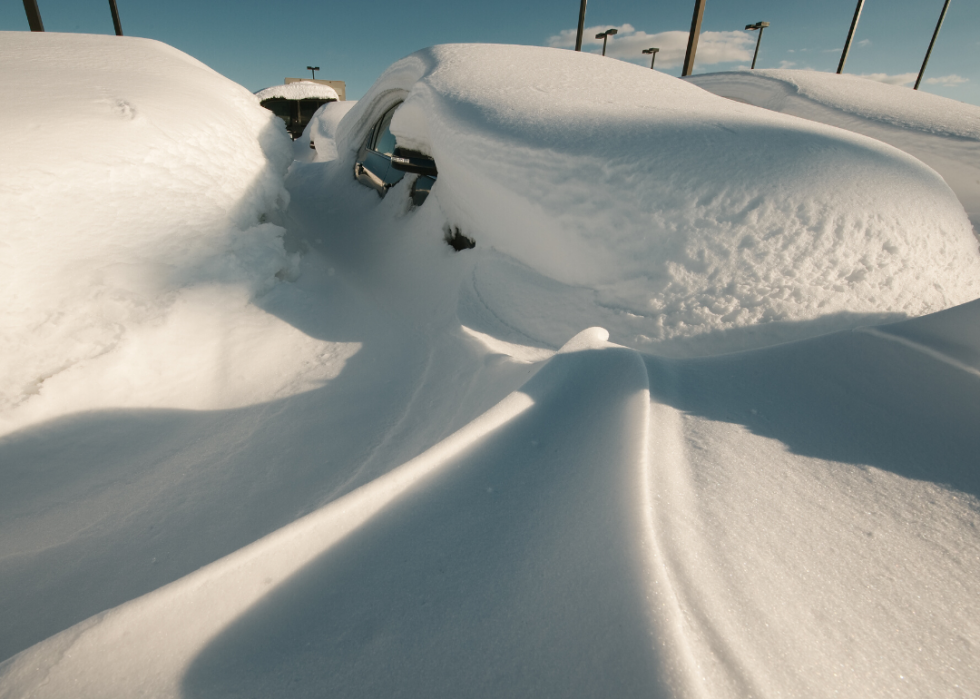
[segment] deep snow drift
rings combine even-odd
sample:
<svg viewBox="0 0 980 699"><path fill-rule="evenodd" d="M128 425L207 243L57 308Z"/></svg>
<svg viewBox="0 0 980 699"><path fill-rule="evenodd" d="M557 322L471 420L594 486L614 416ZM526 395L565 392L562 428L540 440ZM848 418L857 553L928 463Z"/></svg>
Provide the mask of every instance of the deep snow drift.
<svg viewBox="0 0 980 699"><path fill-rule="evenodd" d="M237 174L217 138L146 161L147 142L130 142L99 166L111 180L114 158L146 182L138 218L126 189L93 200L69 178L59 199L43 200L41 164L26 151L0 167L16 245L33 235L64 274L44 283L78 326L102 328L118 305L128 312L102 355L81 358L5 412L9 432L0 439L0 617L0 696L644 696L648 697L971 696L980 688L980 430L980 302L968 298L978 255L961 206L933 171L882 143L709 96L688 84L593 56L524 47L436 47L398 63L357 106L330 104L308 128L317 148L293 163L281 189L287 137L248 93L155 41L96 37L17 35L23 51L0 62L0 80L31 83L34 45L55 56L116 51L176 63L153 89L161 105L201 84L238 131L261 185L224 204ZM350 151L384 100L409 95L395 131L438 159L440 178L423 207L408 207L408 179L381 198L352 180ZM141 80L96 65L76 77L80 92L51 119L63 127L97 97L133 94ZM864 327L735 354L701 355L915 312L899 278L950 309L897 323ZM169 272L157 286L101 293L90 271L108 256L145 274L148 259ZM41 305L18 308L19 358L63 351L42 329L61 318ZM727 322L711 307L689 316L725 273L741 281L729 293L759 311ZM773 229L784 199L804 202L785 214L797 232L833 213L829 249ZM44 221L93 218L114 200L127 217L73 229L77 246L62 248ZM768 158L790 178L784 187L727 129L781 146ZM498 73L518 63L528 75L526 94L492 100ZM720 254L757 227L790 248ZM603 75L607 84L577 117L566 92ZM201 128L192 110L154 116L151 131ZM847 197L828 172L855 188L849 169L876 174L878 187ZM607 302L613 294L626 303L675 297L677 305L646 315ZM448 223L475 235L478 247L456 254L442 239ZM924 225L902 197L925 197L940 225ZM165 255L159 231L169 231L194 262ZM173 191L204 163L213 185ZM636 339L656 316L675 334ZM639 229L646 210L652 231L680 241L675 249ZM32 126L4 119L4 131L25 140ZM766 290L798 284L809 278L796 300ZM707 167L681 169L681 145ZM610 157L575 136L591 130ZM680 169L664 180L645 159ZM683 270L662 290L649 280ZM764 210L742 216L750 193ZM845 280L867 255L864 279ZM671 350L671 359L621 345ZM31 265L33 258L5 257L5 266ZM891 254L915 272L887 266ZM635 106L611 98L636 92ZM731 183L733 172L761 178Z"/></svg>
<svg viewBox="0 0 980 699"><path fill-rule="evenodd" d="M809 322L817 332L868 322L856 314L923 314L980 296L980 258L968 221L951 191L935 173L904 153L867 138L715 98L668 76L619 62L526 47L448 46L420 52L392 66L338 126L336 142L348 148L341 156L349 165L369 126L395 98L406 98L391 127L401 144L433 155L441 172L434 194L450 225L563 287L564 296L588 290L583 303L595 306L593 322L609 328L614 341L657 353L684 354L717 352L731 347L731 337L718 342L717 333L752 326L741 346L754 346L799 337L799 327L785 328L781 323ZM514 279L488 281L490 294L517 290ZM557 345L578 329L563 326L547 339ZM514 298L498 304L513 308Z"/></svg>
<svg viewBox="0 0 980 699"><path fill-rule="evenodd" d="M872 137L906 151L935 169L958 196L972 222L975 233L980 237L980 113L975 106L903 87L883 84L855 76L803 71L771 69L692 76L686 80L713 93L768 109L835 126Z"/></svg>

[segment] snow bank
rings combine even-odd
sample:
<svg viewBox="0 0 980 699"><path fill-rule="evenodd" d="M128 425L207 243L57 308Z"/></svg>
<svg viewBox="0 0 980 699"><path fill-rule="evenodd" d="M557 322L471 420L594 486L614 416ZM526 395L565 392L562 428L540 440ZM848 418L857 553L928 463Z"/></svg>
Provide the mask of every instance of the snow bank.
<svg viewBox="0 0 980 699"><path fill-rule="evenodd" d="M697 75L685 79L712 93L757 106L827 124L872 137L907 152L936 170L956 194L970 219L976 234L980 237L980 134L980 107L899 86L889 85L853 76L807 71L779 70L757 70Z"/></svg>
<svg viewBox="0 0 980 699"><path fill-rule="evenodd" d="M338 94L331 86L311 81L301 81L269 87L255 93L256 98L260 101L272 98L282 98L295 100L308 99L322 99L339 100Z"/></svg>
<svg viewBox="0 0 980 699"><path fill-rule="evenodd" d="M346 169L371 123L393 100L406 99L391 125L401 144L431 153L441 172L433 194L448 223L515 264L564 287L567 295L590 294L591 316L562 331L565 338L587 324L608 326L615 341L659 353L711 352L790 339L803 334L850 326L868 314L920 315L980 296L980 256L965 213L941 178L914 158L870 139L723 100L661 73L594 56L534 47L453 45L426 49L393 65L337 126L336 137ZM724 333L752 326L755 336L736 345ZM514 284L493 282L502 292Z"/></svg>
<svg viewBox="0 0 980 699"><path fill-rule="evenodd" d="M294 264L282 247L283 229L270 222L288 200L282 177L291 160L291 145L279 122L246 90L172 47L147 39L71 34L6 32L0 40L0 89L7 97L0 106L0 126L4 134L0 164L0 209L3 213L0 253L0 292L6 300L0 318L0 408L4 429L68 411L99 406L141 404L192 407L236 405L281 389L289 372L257 368L259 355L229 341L232 336L260 338L273 322L248 301L272 287ZM293 340L303 364L316 349L298 333ZM256 360L236 364L235 355Z"/></svg>
<svg viewBox="0 0 980 699"><path fill-rule="evenodd" d="M980 140L980 110L977 106L901 86L891 85L854 75L826 73L815 71L779 69L762 69L758 70L704 74L686 79L701 87L721 83L762 85L768 79L789 88L789 93L796 93L813 101L860 117L930 134L974 140ZM779 85L772 85L769 90L772 99L780 92Z"/></svg>

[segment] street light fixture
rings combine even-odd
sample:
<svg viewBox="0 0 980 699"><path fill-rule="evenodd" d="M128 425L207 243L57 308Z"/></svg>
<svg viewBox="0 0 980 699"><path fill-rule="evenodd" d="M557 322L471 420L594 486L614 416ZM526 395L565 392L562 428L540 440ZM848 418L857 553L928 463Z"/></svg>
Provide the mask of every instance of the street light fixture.
<svg viewBox="0 0 980 699"><path fill-rule="evenodd" d="M321 69L319 67L307 66L307 69L311 70L312 76L315 81L315 71L317 71Z"/></svg>
<svg viewBox="0 0 980 699"><path fill-rule="evenodd" d="M642 51L643 54L651 54L651 71L654 67L654 63L656 54L659 50L659 48L649 48Z"/></svg>
<svg viewBox="0 0 980 699"><path fill-rule="evenodd" d="M618 29L612 28L608 29L604 32L596 34L595 38L598 39L603 38L603 45L602 56L605 56L606 52L606 48L608 37L614 35L618 33Z"/></svg>
<svg viewBox="0 0 980 699"><path fill-rule="evenodd" d="M755 68L757 56L759 51L759 47L761 43L761 39L764 29L771 25L767 22L758 21L754 24L746 25L745 30L753 31L757 29L759 32L751 69Z"/></svg>

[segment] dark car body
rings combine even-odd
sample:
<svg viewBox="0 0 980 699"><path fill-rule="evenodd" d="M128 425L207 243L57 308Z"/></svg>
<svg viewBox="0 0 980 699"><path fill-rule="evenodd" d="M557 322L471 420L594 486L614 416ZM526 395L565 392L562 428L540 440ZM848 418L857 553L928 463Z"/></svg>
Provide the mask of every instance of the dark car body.
<svg viewBox="0 0 980 699"><path fill-rule="evenodd" d="M389 189L403 179L407 172L418 175L412 183L410 195L414 206L420 206L425 200L438 175L434 159L419 152L401 148L397 144L396 138L390 129L391 120L401 103L399 102L388 109L369 131L358 152L354 168L354 176L361 183L375 190L383 198Z"/></svg>

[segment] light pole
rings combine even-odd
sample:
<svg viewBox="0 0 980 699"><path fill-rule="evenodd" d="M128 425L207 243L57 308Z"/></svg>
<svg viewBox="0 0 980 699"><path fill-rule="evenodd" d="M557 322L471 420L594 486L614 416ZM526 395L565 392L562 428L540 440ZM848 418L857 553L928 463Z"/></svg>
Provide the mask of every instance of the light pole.
<svg viewBox="0 0 980 699"><path fill-rule="evenodd" d="M320 70L320 68L319 67L307 66L307 69L311 70L313 80L315 80L315 71Z"/></svg>
<svg viewBox="0 0 980 699"><path fill-rule="evenodd" d="M651 71L654 67L655 57L657 52L659 51L659 48L649 48L642 51L643 54L651 54Z"/></svg>
<svg viewBox="0 0 980 699"><path fill-rule="evenodd" d="M123 36L123 33L119 16L116 4L116 0L109 0L109 3L112 17L115 34L117 36Z"/></svg>
<svg viewBox="0 0 980 699"><path fill-rule="evenodd" d="M913 89L917 90L921 81L937 37L944 20L949 4L949 0L945 0L945 2L938 22L916 81Z"/></svg>
<svg viewBox="0 0 980 699"><path fill-rule="evenodd" d="M39 11L36 0L23 0L23 2L29 25L30 31L35 32L43 32L44 30L43 23Z"/></svg>
<svg viewBox="0 0 980 699"><path fill-rule="evenodd" d="M863 8L864 0L858 0L856 8L845 44L841 57L837 71L837 74L841 74L847 58L852 40Z"/></svg>
<svg viewBox="0 0 980 699"><path fill-rule="evenodd" d="M595 39L603 38L603 43L602 56L605 56L606 52L606 48L608 37L614 35L618 33L618 29L612 28L608 29L604 32L596 34Z"/></svg>
<svg viewBox="0 0 980 699"><path fill-rule="evenodd" d="M771 25L767 22L758 21L754 24L746 25L745 30L753 31L757 29L759 32L751 69L755 68L757 58L762 35L764 28Z"/></svg>
<svg viewBox="0 0 980 699"><path fill-rule="evenodd" d="M581 51L586 13L587 0L581 0L576 40L575 51Z"/></svg>
<svg viewBox="0 0 980 699"><path fill-rule="evenodd" d="M687 76L691 74L693 69L703 15L705 0L696 0L685 58L682 71L682 76Z"/></svg>

